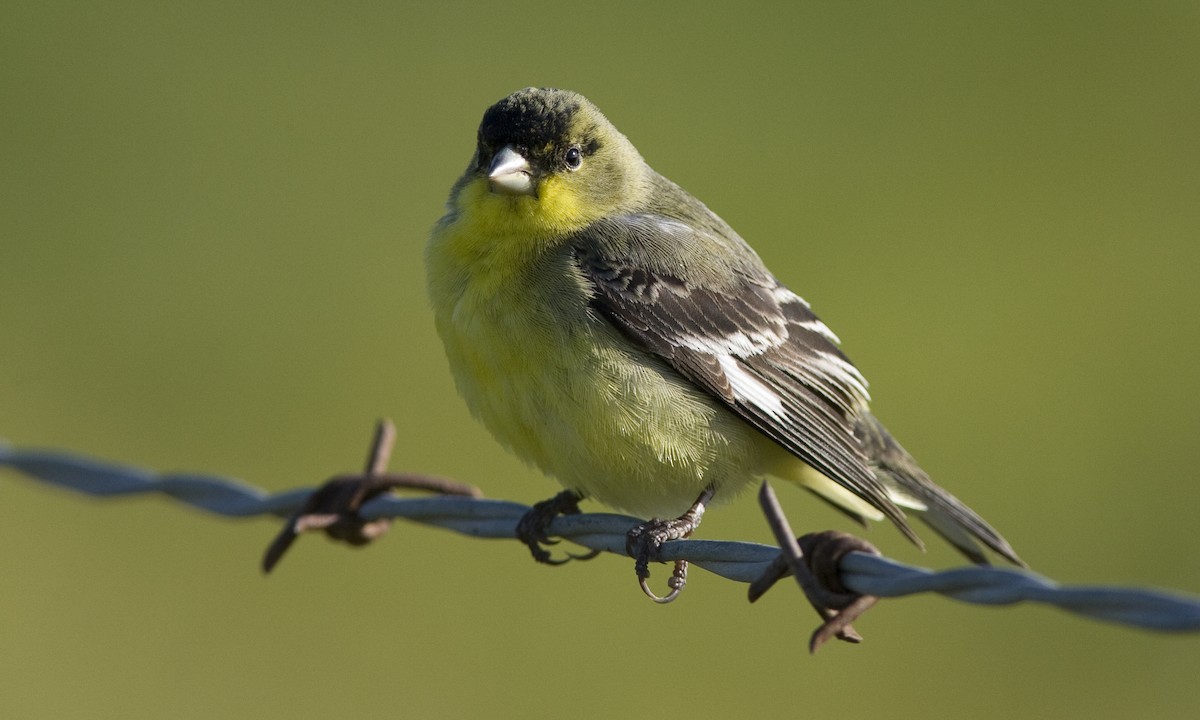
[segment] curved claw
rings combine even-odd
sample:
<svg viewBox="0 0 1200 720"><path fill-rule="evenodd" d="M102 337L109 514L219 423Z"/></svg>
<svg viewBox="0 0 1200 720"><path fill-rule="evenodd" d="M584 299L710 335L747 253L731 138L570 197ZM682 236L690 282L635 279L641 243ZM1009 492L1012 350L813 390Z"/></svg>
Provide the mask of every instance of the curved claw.
<svg viewBox="0 0 1200 720"><path fill-rule="evenodd" d="M661 597L655 594L649 587L646 579L639 579L639 584L644 593L653 601L660 604L666 604L675 600L681 592L683 588L677 588L673 589L666 595Z"/></svg>
<svg viewBox="0 0 1200 720"><path fill-rule="evenodd" d="M563 565L571 561L573 558L569 556L561 558L555 558L550 555L550 553L539 549L540 553L534 555L535 560L540 563L553 566L558 566Z"/></svg>
<svg viewBox="0 0 1200 720"><path fill-rule="evenodd" d="M518 521L516 535L529 549L536 562L551 565L561 565L573 560L587 560L597 556L600 551L592 550L584 554L566 553L566 557L555 559L544 547L558 545L562 540L549 536L547 531L551 522L559 515L580 513L578 503L582 496L573 491L567 490L548 500L537 503Z"/></svg>
<svg viewBox="0 0 1200 720"><path fill-rule="evenodd" d="M565 557L555 558L546 550L542 546L546 545L551 546L559 544L562 540L540 537L527 539L521 538L528 546L535 561L544 564L556 566L565 564L573 560L582 561L590 560L598 556L602 552L598 550L590 550L585 553L577 553L567 552Z"/></svg>
<svg viewBox="0 0 1200 720"><path fill-rule="evenodd" d="M672 602L680 595L686 584L688 561L679 559L675 563L675 568L671 577L667 582L670 592L664 596L658 596L648 586L649 571L643 575L639 573L639 585L644 593L653 601L660 604L666 604Z"/></svg>

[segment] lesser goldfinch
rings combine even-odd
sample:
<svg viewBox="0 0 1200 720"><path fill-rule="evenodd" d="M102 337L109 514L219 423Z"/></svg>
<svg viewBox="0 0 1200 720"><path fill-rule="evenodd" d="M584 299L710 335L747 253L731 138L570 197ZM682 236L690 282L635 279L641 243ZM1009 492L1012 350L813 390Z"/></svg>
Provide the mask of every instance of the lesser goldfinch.
<svg viewBox="0 0 1200 720"><path fill-rule="evenodd" d="M527 88L502 99L484 112L473 157L450 193L446 213L434 227L426 251L429 296L455 383L473 413L506 448L559 481L567 491L535 507L519 532L538 560L549 561L544 526L555 512L578 512L577 501L586 497L651 520L630 532L630 550L639 560L639 576L661 542L690 535L708 503L725 501L763 475L794 481L859 521L888 519L920 546L901 508L910 510L974 562L987 562L979 542L1015 564L1023 564L1008 543L976 513L935 484L868 410L867 382L838 346L840 341L802 298L780 283L736 232L693 196L649 167L629 140L584 96L565 90Z"/></svg>

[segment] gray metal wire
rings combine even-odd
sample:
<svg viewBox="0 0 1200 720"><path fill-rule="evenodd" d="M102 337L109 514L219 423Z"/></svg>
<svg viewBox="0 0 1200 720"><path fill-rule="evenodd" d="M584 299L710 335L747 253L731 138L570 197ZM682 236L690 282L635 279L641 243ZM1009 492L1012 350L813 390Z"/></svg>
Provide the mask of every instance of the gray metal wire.
<svg viewBox="0 0 1200 720"><path fill-rule="evenodd" d="M1098 586L1064 586L1030 572L1006 568L977 566L937 571L911 566L881 557L852 551L840 561L841 583L858 594L895 597L931 592L972 604L1003 605L1025 602L1042 603L1097 620L1165 632L1200 632L1200 598L1153 590ZM314 488L305 488L272 494L233 479L189 473L160 474L57 451L15 449L0 442L0 467L8 467L48 484L99 498L158 493L213 514L232 517L267 515L285 518L297 512ZM519 503L481 498L384 496L366 503L359 513L364 519L400 518L481 538L513 539L516 522L530 508ZM753 543L725 541L684 540L665 543L659 556L663 561L686 560L725 578L747 583L757 579L780 553L777 547ZM589 548L625 555L625 533L640 520L622 515L599 513L557 517L548 532Z"/></svg>

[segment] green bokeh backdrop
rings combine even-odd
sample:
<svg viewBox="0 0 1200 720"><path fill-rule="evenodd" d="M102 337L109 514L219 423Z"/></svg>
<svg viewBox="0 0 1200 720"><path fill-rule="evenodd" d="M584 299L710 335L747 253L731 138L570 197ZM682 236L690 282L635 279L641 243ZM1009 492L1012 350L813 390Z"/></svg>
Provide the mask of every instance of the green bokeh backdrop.
<svg viewBox="0 0 1200 720"><path fill-rule="evenodd" d="M426 308L421 262L424 238L470 153L476 122L488 104L525 84L568 86L593 98L656 167L704 199L754 244L777 274L813 303L872 382L876 410L933 475L997 525L1037 570L1064 581L1168 586L1200 593L1195 517L1200 285L1200 5L1194 2L708 4L683 10L638 3L51 3L7 2L0 12L0 432L14 445L58 447L151 468L226 473L275 490L303 486L359 465L376 416L394 417L402 435L394 466L469 479L494 496L533 502L557 488L504 454L470 419L454 393ZM257 556L278 527L266 521L220 521L156 499L91 502L0 472L0 716L8 718L495 717L562 715L584 719L680 714L686 717L1196 717L1200 640L1112 628L1041 608L979 609L931 597L884 603L858 625L868 642L804 653L814 616L790 588L747 606L742 587L697 571L682 601L657 608L636 591L629 562L611 557L555 569L535 566L515 543L483 542L405 525L365 552L306 537L269 580L256 571ZM768 534L749 499L708 517L703 537L765 540ZM794 524L822 530L842 520L798 491L780 488ZM944 566L958 561L939 545L923 556L880 526L867 535L895 558Z"/></svg>

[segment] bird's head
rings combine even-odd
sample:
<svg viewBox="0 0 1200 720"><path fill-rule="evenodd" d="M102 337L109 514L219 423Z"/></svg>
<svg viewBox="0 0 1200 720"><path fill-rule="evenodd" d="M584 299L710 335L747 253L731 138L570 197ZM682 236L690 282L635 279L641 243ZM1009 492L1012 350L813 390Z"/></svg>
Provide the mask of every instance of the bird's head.
<svg viewBox="0 0 1200 720"><path fill-rule="evenodd" d="M512 212L556 233L577 231L603 217L629 209L642 191L646 166L633 146L590 101L575 92L553 89L529 88L513 93L490 107L484 114L478 132L477 149L468 173L482 203L493 205L492 212Z"/></svg>

